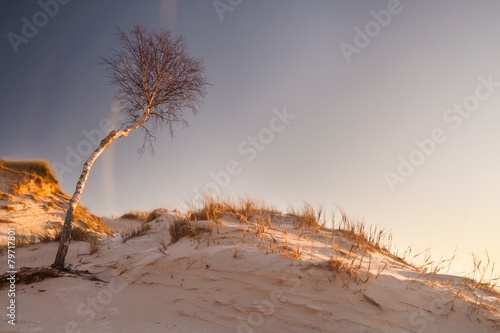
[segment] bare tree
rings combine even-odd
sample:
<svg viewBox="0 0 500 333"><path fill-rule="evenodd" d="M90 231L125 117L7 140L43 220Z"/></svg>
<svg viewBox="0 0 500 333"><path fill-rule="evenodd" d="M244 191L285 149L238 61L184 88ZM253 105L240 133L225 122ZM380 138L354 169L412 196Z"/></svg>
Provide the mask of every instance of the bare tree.
<svg viewBox="0 0 500 333"><path fill-rule="evenodd" d="M141 25L136 25L129 31L118 30L117 36L120 46L120 50L114 50L112 56L100 58L112 83L117 89L115 98L120 102L125 118L119 129L111 131L100 143L84 164L74 193L70 200L63 227L58 250L52 268L64 269L65 260L71 238L71 232L75 211L78 205L91 168L94 162L105 149L118 138L127 136L131 132L138 129L142 130L144 134L144 143L138 152L143 153L147 145L152 149L156 130L167 126L172 137L175 124L187 125L184 115L186 111L196 114L201 100L206 94L207 79L204 75L204 65L202 60L191 57L187 52L187 45L181 37L175 37L167 30L158 33L150 31Z"/></svg>

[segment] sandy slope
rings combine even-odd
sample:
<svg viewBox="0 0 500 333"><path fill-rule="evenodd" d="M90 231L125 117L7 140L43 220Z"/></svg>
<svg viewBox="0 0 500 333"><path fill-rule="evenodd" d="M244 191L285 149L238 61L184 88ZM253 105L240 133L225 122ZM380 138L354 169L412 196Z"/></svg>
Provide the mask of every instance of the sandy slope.
<svg viewBox="0 0 500 333"><path fill-rule="evenodd" d="M42 184L42 186L52 186L58 190L51 192L41 192L44 194L36 194L35 192L25 191L19 193L11 189L17 184L24 184L24 188L36 190L38 186L33 182L34 176L19 171L0 166L0 241L6 236L8 228L15 226L18 235L35 236L41 233L47 233L54 234L59 231L64 219L65 213L68 207L69 196L59 190L59 185L55 184ZM83 221L77 225L81 227L87 227L91 230L101 233L101 223L95 221L87 210L83 208L81 217ZM31 188L27 188L27 183Z"/></svg>
<svg viewBox="0 0 500 333"><path fill-rule="evenodd" d="M98 253L89 256L87 244L78 241L71 244L68 260L74 268L87 269L105 282L66 277L45 280L34 284L17 286L18 316L15 329L3 318L0 322L0 331L5 332L281 332L436 332L473 333L500 332L500 305L497 294L476 289L475 294L462 284L462 279L448 276L424 275L383 254L352 251L348 260L360 267L357 278L349 277L345 271L336 271L327 264L330 257L346 260L351 244L340 232L335 233L332 246L332 233L325 231L315 233L295 229L290 217L274 217L272 226L265 229L265 233L256 235L254 225L241 223L234 216L224 215L218 228L213 225L212 234L202 233L194 238L186 237L162 250L161 243L170 244L168 227L174 216L166 213L149 224L153 227L147 234L122 243L120 237L104 241ZM17 265L28 266L50 265L58 245L53 243L18 249ZM114 220L110 224L116 228L132 221ZM479 295L484 307L473 305ZM5 288L0 297L4 309ZM6 261L5 253L0 256L1 265ZM299 251L301 258L290 258ZM385 266L379 277L374 276Z"/></svg>

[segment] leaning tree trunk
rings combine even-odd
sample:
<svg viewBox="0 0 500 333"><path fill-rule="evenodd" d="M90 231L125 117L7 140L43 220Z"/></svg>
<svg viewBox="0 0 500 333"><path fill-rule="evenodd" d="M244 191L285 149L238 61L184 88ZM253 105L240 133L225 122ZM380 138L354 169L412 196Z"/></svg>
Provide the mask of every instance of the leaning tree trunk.
<svg viewBox="0 0 500 333"><path fill-rule="evenodd" d="M60 270L64 270L65 259L68 251L68 247L71 240L71 232L74 219L74 215L90 172L90 170L95 161L112 142L121 137L126 137L129 133L142 125L147 119L150 113L149 107L145 112L143 118L132 126L130 126L123 130L116 131L112 131L101 141L99 145L83 165L82 172L77 183L75 191L69 202L69 206L65 218L61 234L58 250L52 267Z"/></svg>
<svg viewBox="0 0 500 333"><path fill-rule="evenodd" d="M101 142L98 148L92 153L83 166L81 174L77 183L75 191L69 202L69 206L66 214L62 231L58 250L52 268L62 269L64 268L65 258L67 254L68 248L71 238L71 230L75 212L78 205L92 166L101 153L115 140L120 137L125 135L124 131L111 131Z"/></svg>

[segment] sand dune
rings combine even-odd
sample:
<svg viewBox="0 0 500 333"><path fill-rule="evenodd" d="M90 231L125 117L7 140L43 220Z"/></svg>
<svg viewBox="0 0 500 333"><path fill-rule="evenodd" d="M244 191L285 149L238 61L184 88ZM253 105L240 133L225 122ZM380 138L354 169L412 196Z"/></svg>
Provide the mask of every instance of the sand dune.
<svg viewBox="0 0 500 333"><path fill-rule="evenodd" d="M48 234L53 235L60 231L68 205L69 196L60 190L57 180L46 179L37 175L5 167L0 164L0 236L6 236L8 228L15 225L17 234L32 238L42 234ZM107 230L98 217L93 215L81 206L78 210L76 226L98 234L104 234Z"/></svg>
<svg viewBox="0 0 500 333"><path fill-rule="evenodd" d="M473 333L500 332L500 304L498 290L462 277L428 273L387 252L381 245L346 230L330 230L320 227L311 214L287 214L259 208L254 203L244 202L239 210L225 203L209 202L205 209L190 215L159 209L149 222L122 218L101 220L115 233L95 233L102 240L96 245L89 241L72 241L66 262L75 271L88 273L47 279L29 284L18 281L15 287L16 315L15 326L8 323L7 306L10 284L3 280L0 295L1 312L0 332L298 332L344 332L395 333L436 332ZM45 230L61 223L67 196L63 193L21 193L12 190L13 183L23 181L15 172L0 167L0 190L2 206L20 205L20 209L0 209L0 241L5 245L7 228L15 228L20 236L23 230ZM15 249L16 268L51 266L56 252L58 242L36 243ZM4 246L0 255L1 273L6 272L8 254Z"/></svg>
<svg viewBox="0 0 500 333"><path fill-rule="evenodd" d="M149 223L151 227L147 234L130 239L125 243L118 237L103 241L98 253L89 256L87 244L83 242L72 242L67 260L75 269L91 271L101 282L72 277L55 278L28 285L18 284L18 318L15 330L2 320L2 331L33 332L465 332L498 332L500 328L500 308L497 293L480 289L470 290L460 278L452 279L447 276L425 275L386 255L359 249L352 252L349 259L340 250L349 248L350 240L340 232L302 230L294 228L294 218L286 215L275 216L263 234L256 234L253 222L243 223L231 215L220 216L218 228L212 223L212 232L202 232L194 237L185 237L170 245L169 225L177 215L164 212L161 217ZM24 266L51 265L57 244L49 243L19 249L17 261ZM364 258L355 275L333 268L329 262L332 257L341 261L358 261ZM199 221L192 226L208 226L211 222ZM479 296L483 306L474 303ZM115 219L112 224L126 223ZM165 249L160 248L164 241L167 245ZM385 266L377 278L377 271ZM2 253L0 261L7 260Z"/></svg>

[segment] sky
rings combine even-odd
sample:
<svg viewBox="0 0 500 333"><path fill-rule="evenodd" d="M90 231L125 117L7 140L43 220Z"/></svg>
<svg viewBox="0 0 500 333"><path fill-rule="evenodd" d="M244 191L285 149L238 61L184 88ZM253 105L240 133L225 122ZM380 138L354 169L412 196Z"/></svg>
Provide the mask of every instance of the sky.
<svg viewBox="0 0 500 333"><path fill-rule="evenodd" d="M29 1L3 0L0 5L1 46L0 51L1 88L0 157L14 159L42 158L50 161L65 192L72 194L83 164L109 124L119 125L119 109L113 99L114 92L98 56L109 56L116 46L116 28L128 29L134 24L142 24L153 30L168 29L187 40L190 55L203 59L210 84L198 116L186 115L190 127L176 127L173 139L166 130L158 132L154 154L138 155L142 137L139 132L116 141L95 161L81 203L98 215L117 216L129 210L148 210L160 207L181 208L204 191L233 196L251 196L281 208L300 207L304 201L331 211L342 209L355 219L389 230L401 252L411 245L415 252L430 247L436 258L451 256L458 245L453 273L465 273L471 269L471 252L485 258L486 251L500 266L500 130L500 2L493 0L464 1L284 0L150 0L146 1L118 0L51 0Z"/></svg>

